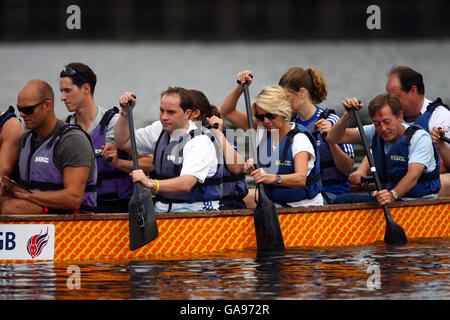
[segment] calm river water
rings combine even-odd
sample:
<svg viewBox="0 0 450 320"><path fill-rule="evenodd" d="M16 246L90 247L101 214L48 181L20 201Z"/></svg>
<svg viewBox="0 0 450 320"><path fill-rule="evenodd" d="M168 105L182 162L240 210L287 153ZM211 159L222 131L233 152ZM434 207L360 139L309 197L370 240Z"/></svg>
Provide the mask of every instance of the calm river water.
<svg viewBox="0 0 450 320"><path fill-rule="evenodd" d="M342 111L341 102L346 96L356 96L367 104L376 94L384 92L387 71L394 65L408 65L423 73L427 97L432 100L439 96L445 101L450 102L449 86L450 82L450 40L410 41L386 41L286 42L236 42L214 43L190 42L135 42L131 43L95 42L7 43L0 43L0 63L2 74L0 78L0 109L4 110L10 105L16 105L18 93L27 81L37 77L46 81L54 88L56 98L55 109L58 116L65 119L68 111L60 100L59 87L59 73L67 63L79 61L93 67L98 79L94 98L98 104L108 108L118 104L119 96L126 91L134 91L138 99L135 120L137 129L159 118L159 94L170 85L203 90L212 103L220 106L227 93L235 86L237 72L248 69L254 73L254 80L250 90L251 97L256 95L263 86L278 83L279 78L289 67L296 66L306 67L315 66L323 72L328 82L328 99L321 105ZM239 108L245 111L242 97Z"/></svg>
<svg viewBox="0 0 450 320"><path fill-rule="evenodd" d="M281 254L259 255L253 250L221 252L207 255L190 255L167 260L130 261L82 261L67 263L44 263L0 265L0 299L108 299L231 300L316 299L431 299L450 300L450 239L434 239L413 241L403 246L387 246L383 243L367 246L292 248ZM79 279L74 278L73 269L79 270Z"/></svg>

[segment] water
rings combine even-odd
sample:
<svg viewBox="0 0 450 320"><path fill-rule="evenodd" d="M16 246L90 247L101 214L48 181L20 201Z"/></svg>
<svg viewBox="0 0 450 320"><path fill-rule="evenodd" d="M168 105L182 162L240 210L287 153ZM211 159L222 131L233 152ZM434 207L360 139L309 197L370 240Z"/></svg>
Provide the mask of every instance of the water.
<svg viewBox="0 0 450 320"><path fill-rule="evenodd" d="M281 75L291 66L315 66L323 72L328 82L328 99L322 104L342 112L341 101L348 96L356 96L366 103L377 94L385 91L386 74L393 65L409 65L423 74L425 81L426 95L430 100L439 96L449 103L450 40L437 40L405 41L390 41L283 42L236 42L214 43L190 42L133 42L129 43L113 42L94 42L4 43L0 44L1 90L0 109L4 110L7 106L16 104L17 94L27 81L34 78L40 78L50 83L56 94L56 114L64 120L68 112L60 100L59 87L59 73L65 64L76 61L84 62L92 67L98 78L95 99L98 104L107 107L117 105L120 95L126 91L134 91L138 98L135 120L137 129L159 118L159 94L170 85L203 90L212 103L219 106L228 92L235 86L237 72L246 69L252 70L255 77L250 90L253 97L263 86L277 83ZM245 110L242 98L238 109Z"/></svg>
<svg viewBox="0 0 450 320"><path fill-rule="evenodd" d="M365 246L298 248L289 248L284 254L258 255L255 250L233 251L209 254L182 256L165 260L131 261L82 261L66 263L44 263L0 265L0 298L5 299L126 299L227 300L320 299L431 299L450 300L450 239L414 240L404 246L387 246L383 243ZM72 273L71 268L79 268L80 273L78 289Z"/></svg>

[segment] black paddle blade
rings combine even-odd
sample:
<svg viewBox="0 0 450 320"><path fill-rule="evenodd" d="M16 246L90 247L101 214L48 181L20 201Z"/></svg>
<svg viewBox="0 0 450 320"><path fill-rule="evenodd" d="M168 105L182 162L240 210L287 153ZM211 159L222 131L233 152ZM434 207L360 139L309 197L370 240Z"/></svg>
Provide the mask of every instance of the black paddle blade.
<svg viewBox="0 0 450 320"><path fill-rule="evenodd" d="M386 227L384 238L385 243L394 245L405 244L409 241L408 240L405 232L404 229L393 220L390 214L388 216L386 213L386 206L382 206L385 211Z"/></svg>
<svg viewBox="0 0 450 320"><path fill-rule="evenodd" d="M130 250L135 250L147 244L158 237L158 230L154 208L150 190L143 188L140 183L135 183L135 190L129 202L129 226Z"/></svg>
<svg viewBox="0 0 450 320"><path fill-rule="evenodd" d="M258 185L257 188L259 195L257 206L254 213L254 221L257 245L257 251L272 252L279 252L285 250L285 246L276 208L274 204L265 194L261 185Z"/></svg>

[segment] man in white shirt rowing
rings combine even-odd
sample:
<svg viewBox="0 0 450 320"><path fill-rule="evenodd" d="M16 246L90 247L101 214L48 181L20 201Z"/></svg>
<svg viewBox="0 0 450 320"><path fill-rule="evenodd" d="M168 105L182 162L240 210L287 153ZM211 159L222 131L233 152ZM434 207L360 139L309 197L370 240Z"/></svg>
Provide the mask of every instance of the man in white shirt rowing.
<svg viewBox="0 0 450 320"><path fill-rule="evenodd" d="M213 135L203 130L190 120L193 104L192 98L188 90L178 87L170 87L165 91L161 93L160 108L160 120L144 128L137 129L135 133L137 152L143 155L154 154L154 171L151 178L146 176L142 170L134 170L131 174L134 182L140 181L143 186L153 190L156 194L155 211L163 212L202 211L218 210L222 184L223 165L219 163ZM120 105L123 110L115 128L115 141L119 148L126 150L131 150L129 130L126 108L128 101L133 107L137 104L132 92L127 92L120 97Z"/></svg>

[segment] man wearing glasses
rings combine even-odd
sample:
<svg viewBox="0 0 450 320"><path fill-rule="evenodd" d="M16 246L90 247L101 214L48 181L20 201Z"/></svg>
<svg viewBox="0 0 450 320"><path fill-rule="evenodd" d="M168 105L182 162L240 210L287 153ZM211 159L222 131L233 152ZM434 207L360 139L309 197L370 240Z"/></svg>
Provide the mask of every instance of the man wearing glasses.
<svg viewBox="0 0 450 320"><path fill-rule="evenodd" d="M90 212L96 205L96 194L95 189L97 177L94 152L89 138L84 131L77 126L69 125L63 121L56 118L54 111L54 94L50 85L42 80L32 80L23 87L18 96L17 108L28 130L20 138L18 152L19 183L33 191L28 193L25 189L17 188L9 189L2 207L1 214L26 214ZM6 191L2 183L2 194Z"/></svg>
<svg viewBox="0 0 450 320"><path fill-rule="evenodd" d="M133 184L129 174L133 168L132 162L127 153L120 150L114 145L114 129L119 116L117 107L107 110L97 105L93 97L97 81L97 77L90 67L82 63L70 63L60 72L60 83L61 99L65 104L69 112L74 112L65 120L71 124L77 124L91 136L97 161L98 176L97 181L97 207L94 212L128 212L128 203L133 191ZM152 169L153 156L140 158L138 162L141 168L148 172Z"/></svg>

